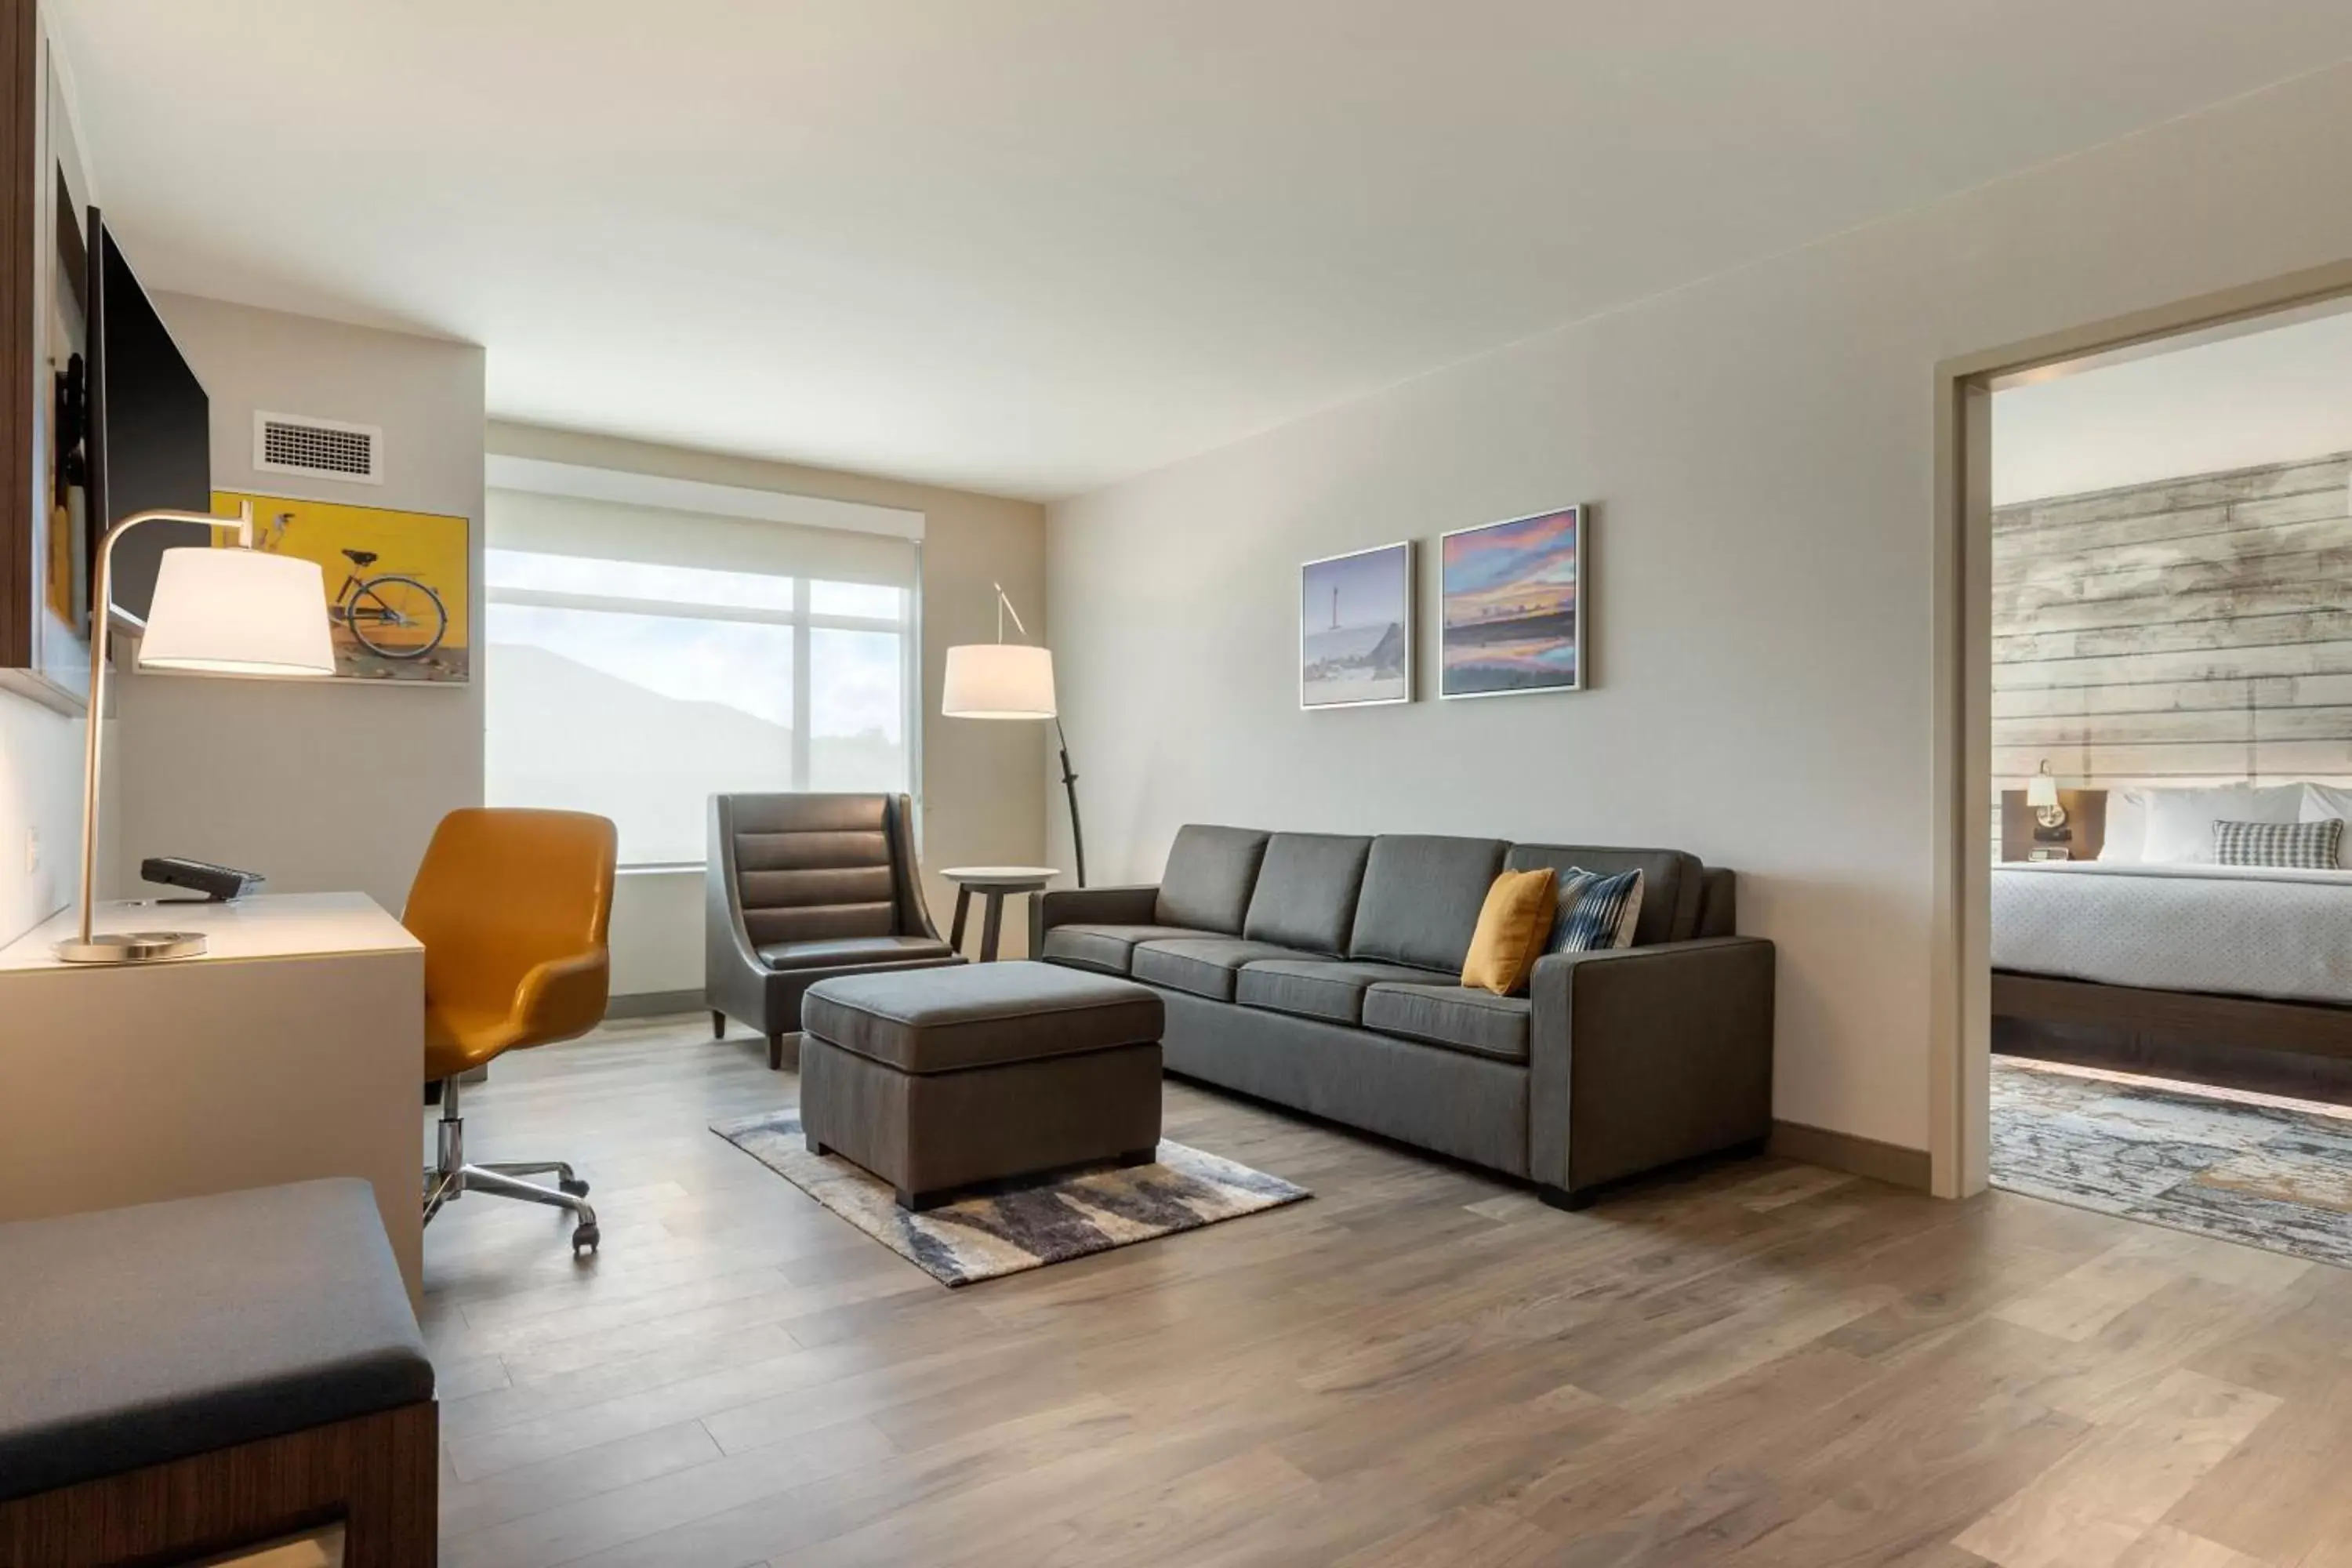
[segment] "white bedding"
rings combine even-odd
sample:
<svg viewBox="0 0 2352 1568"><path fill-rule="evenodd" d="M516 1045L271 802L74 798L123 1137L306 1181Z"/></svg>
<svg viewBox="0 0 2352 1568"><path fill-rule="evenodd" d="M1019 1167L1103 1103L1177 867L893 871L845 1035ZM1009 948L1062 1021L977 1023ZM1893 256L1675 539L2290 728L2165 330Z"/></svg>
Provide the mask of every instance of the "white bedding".
<svg viewBox="0 0 2352 1568"><path fill-rule="evenodd" d="M1991 953L1995 969L2160 989L2250 995L2352 1005L2352 870L2289 870L2188 863L2064 862L2002 864L1993 871Z"/></svg>

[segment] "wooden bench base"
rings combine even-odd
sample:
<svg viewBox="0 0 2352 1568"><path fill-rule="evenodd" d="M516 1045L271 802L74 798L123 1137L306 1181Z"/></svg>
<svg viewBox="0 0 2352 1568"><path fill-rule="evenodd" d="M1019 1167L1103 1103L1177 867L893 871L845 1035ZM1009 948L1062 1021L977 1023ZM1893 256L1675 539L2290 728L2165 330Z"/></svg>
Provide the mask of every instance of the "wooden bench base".
<svg viewBox="0 0 2352 1568"><path fill-rule="evenodd" d="M428 1401L0 1502L0 1568L120 1568L173 1563L270 1541L340 1520L344 1523L347 1568L416 1568L435 1563L437 1552L437 1405Z"/></svg>

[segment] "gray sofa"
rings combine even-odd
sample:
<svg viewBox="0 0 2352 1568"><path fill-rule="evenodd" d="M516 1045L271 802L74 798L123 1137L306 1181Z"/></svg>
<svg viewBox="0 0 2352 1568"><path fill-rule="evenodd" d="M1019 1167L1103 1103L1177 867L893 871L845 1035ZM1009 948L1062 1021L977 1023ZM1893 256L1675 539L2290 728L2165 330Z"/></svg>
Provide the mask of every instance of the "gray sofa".
<svg viewBox="0 0 2352 1568"><path fill-rule="evenodd" d="M1180 831L1159 885L1049 891L1042 899L1043 959L1129 978L1159 989L1167 1006L1162 1047L1167 1069L1529 1180L1548 1203L1580 1208L1604 1186L1684 1159L1760 1146L1770 1131L1775 955L1769 942L1735 935L1735 878L1679 851L1508 843L1486 838L1397 835L1370 837L1188 826ZM1501 997L1457 984L1486 890L1499 870L1548 867L1609 873L1641 868L1645 889L1633 944L1619 950L1546 955L1537 963L1528 996Z"/></svg>

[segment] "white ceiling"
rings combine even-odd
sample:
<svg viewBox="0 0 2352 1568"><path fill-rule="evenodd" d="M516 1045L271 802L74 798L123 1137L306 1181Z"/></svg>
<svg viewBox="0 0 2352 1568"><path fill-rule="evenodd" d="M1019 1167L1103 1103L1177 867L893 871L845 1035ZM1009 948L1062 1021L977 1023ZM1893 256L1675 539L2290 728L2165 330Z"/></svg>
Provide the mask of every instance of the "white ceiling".
<svg viewBox="0 0 2352 1568"><path fill-rule="evenodd" d="M2048 377L1995 392L1992 415L1993 490L1996 505L2277 463L2352 450L2352 313L2338 312Z"/></svg>
<svg viewBox="0 0 2352 1568"><path fill-rule="evenodd" d="M488 345L490 409L505 416L1046 498L1150 468L1456 359L1912 206L2352 55L2352 5L2301 0L67 0L67 37L100 193L150 285L446 334Z"/></svg>

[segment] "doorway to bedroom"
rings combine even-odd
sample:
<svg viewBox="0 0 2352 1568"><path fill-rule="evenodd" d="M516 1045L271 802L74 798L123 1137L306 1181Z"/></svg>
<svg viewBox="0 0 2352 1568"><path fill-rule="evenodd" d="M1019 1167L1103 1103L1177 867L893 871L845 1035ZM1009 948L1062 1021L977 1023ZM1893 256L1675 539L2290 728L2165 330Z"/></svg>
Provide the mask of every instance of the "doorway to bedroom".
<svg viewBox="0 0 2352 1568"><path fill-rule="evenodd" d="M2342 300L1996 381L1991 399L1990 703L1990 1180L2008 1189L2352 1267L2352 312Z"/></svg>

